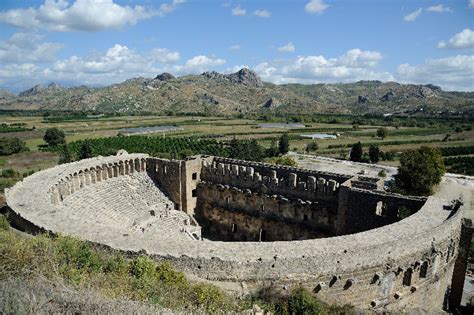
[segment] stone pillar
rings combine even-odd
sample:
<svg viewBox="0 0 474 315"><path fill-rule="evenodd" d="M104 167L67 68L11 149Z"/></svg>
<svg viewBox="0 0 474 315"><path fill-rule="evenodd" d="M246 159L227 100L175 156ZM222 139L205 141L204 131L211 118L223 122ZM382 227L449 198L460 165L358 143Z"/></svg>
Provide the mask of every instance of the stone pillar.
<svg viewBox="0 0 474 315"><path fill-rule="evenodd" d="M130 173L129 166L129 161L127 160L125 161L124 162L124 174L127 175Z"/></svg>
<svg viewBox="0 0 474 315"><path fill-rule="evenodd" d="M224 165L222 163L218 163L217 166L217 175L224 175Z"/></svg>
<svg viewBox="0 0 474 315"><path fill-rule="evenodd" d="M81 173L78 174L79 180L79 187L81 188L85 187L85 178L84 173L79 172Z"/></svg>
<svg viewBox="0 0 474 315"><path fill-rule="evenodd" d="M134 160L130 160L129 163L129 173L131 174L135 172L135 167Z"/></svg>
<svg viewBox="0 0 474 315"><path fill-rule="evenodd" d="M124 165L123 161L119 161L119 175L123 176L125 174Z"/></svg>
<svg viewBox="0 0 474 315"><path fill-rule="evenodd" d="M96 182L98 182L102 181L102 176L103 172L101 167L97 166L96 169Z"/></svg>
<svg viewBox="0 0 474 315"><path fill-rule="evenodd" d="M140 161L137 157L135 160L134 166L135 164L135 170L136 172L140 172Z"/></svg>
<svg viewBox="0 0 474 315"><path fill-rule="evenodd" d="M246 167L244 166L239 166L239 175L243 176L244 175L246 174Z"/></svg>
<svg viewBox="0 0 474 315"><path fill-rule="evenodd" d="M289 176L289 181L288 183L289 187L294 188L297 186L297 175L294 173L290 173Z"/></svg>
<svg viewBox="0 0 474 315"><path fill-rule="evenodd" d="M252 167L247 167L247 175L251 178L253 178L254 174L254 168Z"/></svg>
<svg viewBox="0 0 474 315"><path fill-rule="evenodd" d="M80 189L81 188L79 175L76 172L73 176L73 181L74 191L76 191Z"/></svg>
<svg viewBox="0 0 474 315"><path fill-rule="evenodd" d="M146 161L145 159L141 159L141 172L145 172L146 170L146 164L147 166Z"/></svg>
<svg viewBox="0 0 474 315"><path fill-rule="evenodd" d="M310 176L308 177L307 186L309 191L315 191L316 189L316 178L314 176Z"/></svg>
<svg viewBox="0 0 474 315"><path fill-rule="evenodd" d="M323 178L318 178L317 181L317 191L322 194L326 193L325 192L326 184L326 180Z"/></svg>
<svg viewBox="0 0 474 315"><path fill-rule="evenodd" d="M238 165L233 164L232 166L231 164L231 174L234 176L238 176L239 174L239 172Z"/></svg>
<svg viewBox="0 0 474 315"><path fill-rule="evenodd" d="M85 170L84 175L84 183L87 187L88 186L91 184L91 178L89 170Z"/></svg>
<svg viewBox="0 0 474 315"><path fill-rule="evenodd" d="M113 177L118 177L119 171L119 169L118 164L114 163L112 167L113 171Z"/></svg>
<svg viewBox="0 0 474 315"><path fill-rule="evenodd" d="M96 182L97 177L96 174L96 170L94 169L90 169L91 183L91 184L95 184Z"/></svg>
<svg viewBox="0 0 474 315"><path fill-rule="evenodd" d="M254 175L254 177L253 177L255 181L257 181L261 182L262 180L262 176L257 172L255 172Z"/></svg>
<svg viewBox="0 0 474 315"><path fill-rule="evenodd" d="M328 180L328 193L332 193L336 191L336 188L338 183L334 180Z"/></svg>
<svg viewBox="0 0 474 315"><path fill-rule="evenodd" d="M271 170L270 172L270 176L269 176L271 180L275 179L277 178L277 174L276 170Z"/></svg>
<svg viewBox="0 0 474 315"><path fill-rule="evenodd" d="M458 247L458 254L455 262L453 274L451 284L451 289L449 299L449 307L451 311L453 311L460 306L462 297L465 277L469 255L470 250L471 242L474 232L474 227L471 219L464 218L462 222L461 235Z"/></svg>
<svg viewBox="0 0 474 315"><path fill-rule="evenodd" d="M230 175L231 173L230 164L224 164L224 169L225 175Z"/></svg>

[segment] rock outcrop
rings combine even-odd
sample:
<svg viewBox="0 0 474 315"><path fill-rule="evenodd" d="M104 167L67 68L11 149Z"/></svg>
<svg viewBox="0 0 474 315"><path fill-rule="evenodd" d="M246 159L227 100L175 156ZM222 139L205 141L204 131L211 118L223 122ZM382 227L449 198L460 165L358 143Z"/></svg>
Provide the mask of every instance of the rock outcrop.
<svg viewBox="0 0 474 315"><path fill-rule="evenodd" d="M249 69L245 68L238 71L238 72L226 75L227 74L221 74L215 71L207 72L202 73L202 77L203 76L210 79L225 80L229 81L233 83L242 84L248 86L252 86L259 87L263 85L261 80L256 73Z"/></svg>

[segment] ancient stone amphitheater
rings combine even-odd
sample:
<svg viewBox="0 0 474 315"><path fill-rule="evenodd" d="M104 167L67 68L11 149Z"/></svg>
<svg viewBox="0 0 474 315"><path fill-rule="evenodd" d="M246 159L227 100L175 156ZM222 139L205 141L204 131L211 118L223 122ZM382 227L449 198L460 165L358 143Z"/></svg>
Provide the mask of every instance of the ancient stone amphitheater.
<svg viewBox="0 0 474 315"><path fill-rule="evenodd" d="M469 220L462 219L463 205L459 200L445 200L434 196L426 198L385 193L381 179L278 166L209 156L197 156L183 160L168 160L155 158L142 154L125 154L93 158L59 166L36 173L6 191L7 202L16 226L31 231L46 231L70 235L132 254L144 252L159 261L170 261L191 277L208 281L242 294L271 286L277 290L287 290L296 285L305 285L328 303L351 304L361 309L396 310L411 308L439 311L446 307L459 305L466 266L466 253L472 233Z"/></svg>

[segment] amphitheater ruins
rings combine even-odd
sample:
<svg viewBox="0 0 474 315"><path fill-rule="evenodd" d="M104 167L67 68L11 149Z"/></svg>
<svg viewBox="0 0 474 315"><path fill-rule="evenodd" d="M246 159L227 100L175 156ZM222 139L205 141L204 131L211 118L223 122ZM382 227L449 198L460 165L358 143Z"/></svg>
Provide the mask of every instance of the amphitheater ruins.
<svg viewBox="0 0 474 315"><path fill-rule="evenodd" d="M382 310L398 310L405 308L440 310L460 304L470 242L473 231L470 220L463 218L465 211L462 201L446 199L438 196L423 197L405 196L385 192L382 178L280 166L209 156L196 156L183 160L166 160L139 154L120 153L116 156L98 157L61 165L33 174L5 192L15 225L29 231L46 231L70 235L132 254L146 253L158 261L170 261L189 276L211 282L242 295L269 286L283 291L297 285L304 285L328 303L351 304L361 309Z"/></svg>

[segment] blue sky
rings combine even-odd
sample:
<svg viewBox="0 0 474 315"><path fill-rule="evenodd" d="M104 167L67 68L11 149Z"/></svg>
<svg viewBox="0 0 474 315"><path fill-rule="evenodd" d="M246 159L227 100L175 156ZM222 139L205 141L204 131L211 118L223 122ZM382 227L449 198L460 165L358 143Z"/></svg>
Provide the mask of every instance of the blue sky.
<svg viewBox="0 0 474 315"><path fill-rule="evenodd" d="M94 86L116 83L135 76L153 77L160 72L167 71L179 76L207 71L232 72L244 66L253 69L266 81L277 83L317 83L352 82L360 80L376 80L423 84L433 83L447 90L474 91L474 0L301 0L242 0L238 1L196 0L135 1L127 0L51 0L31 1L1 0L0 5L0 87L17 92L39 83L58 82L69 86L84 84Z"/></svg>

